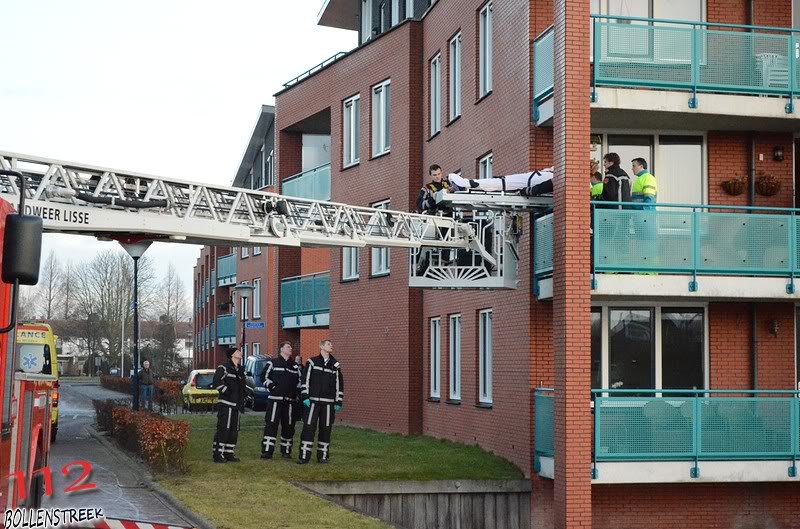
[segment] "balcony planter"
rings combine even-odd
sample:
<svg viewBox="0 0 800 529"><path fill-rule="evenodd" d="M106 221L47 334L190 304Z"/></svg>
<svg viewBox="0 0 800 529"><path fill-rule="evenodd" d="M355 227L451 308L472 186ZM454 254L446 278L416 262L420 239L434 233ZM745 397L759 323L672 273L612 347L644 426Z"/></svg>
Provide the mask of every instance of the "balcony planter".
<svg viewBox="0 0 800 529"><path fill-rule="evenodd" d="M721 182L721 186L724 191L729 195L736 196L743 194L745 192L747 185L747 179L744 177L735 178Z"/></svg>
<svg viewBox="0 0 800 529"><path fill-rule="evenodd" d="M780 181L774 175L762 175L757 177L755 182L756 192L760 195L768 197L776 195L780 191L781 185Z"/></svg>

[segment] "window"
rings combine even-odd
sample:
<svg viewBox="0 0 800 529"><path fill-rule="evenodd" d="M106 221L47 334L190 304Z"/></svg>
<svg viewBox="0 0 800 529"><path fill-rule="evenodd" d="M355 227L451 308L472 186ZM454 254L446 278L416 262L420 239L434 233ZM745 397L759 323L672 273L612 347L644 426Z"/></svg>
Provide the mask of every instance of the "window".
<svg viewBox="0 0 800 529"><path fill-rule="evenodd" d="M398 24L400 20L400 0L392 0L391 7L391 23L393 27Z"/></svg>
<svg viewBox="0 0 800 529"><path fill-rule="evenodd" d="M241 320L244 321L248 319L248 299L245 298L240 296L241 300ZM241 283L243 285L247 285L248 283L246 281Z"/></svg>
<svg viewBox="0 0 800 529"><path fill-rule="evenodd" d="M461 315L451 315L449 319L449 382L450 380L449 396L450 400L459 401L461 397L461 386L460 382L461 370Z"/></svg>
<svg viewBox="0 0 800 529"><path fill-rule="evenodd" d="M347 280L358 279L359 275L359 249L352 247L346 247L342 249L342 279Z"/></svg>
<svg viewBox="0 0 800 529"><path fill-rule="evenodd" d="M440 318L432 318L430 321L430 360L431 364L430 381L430 398L440 398L440 380L441 374L440 353L440 328L441 322Z"/></svg>
<svg viewBox="0 0 800 529"><path fill-rule="evenodd" d="M493 311L490 309L479 312L479 401L483 404L492 404L492 399L492 325Z"/></svg>
<svg viewBox="0 0 800 529"><path fill-rule="evenodd" d="M405 14L406 18L413 18L414 16L414 0L405 0L406 13Z"/></svg>
<svg viewBox="0 0 800 529"><path fill-rule="evenodd" d="M389 152L390 148L390 81L388 80L372 88L372 151L373 156L377 156Z"/></svg>
<svg viewBox="0 0 800 529"><path fill-rule="evenodd" d="M265 146L263 143L260 148L259 154L256 159L258 170L258 175L256 181L255 189L261 189L264 185L266 161L265 150Z"/></svg>
<svg viewBox="0 0 800 529"><path fill-rule="evenodd" d="M493 156L490 152L489 154L485 156L479 160L479 179L488 179L493 177Z"/></svg>
<svg viewBox="0 0 800 529"><path fill-rule="evenodd" d="M244 357L246 357L248 354L248 345L249 344L245 343L242 346L242 352Z"/></svg>
<svg viewBox="0 0 800 529"><path fill-rule="evenodd" d="M389 249L385 247L373 247L371 251L372 264L371 265L371 273L373 276L389 274L390 270L389 260L390 258ZM372 207L380 209L389 209L390 203L388 200L380 203L373 204Z"/></svg>
<svg viewBox="0 0 800 529"><path fill-rule="evenodd" d="M242 259L250 257L249 256L249 247L242 247L241 250L241 257Z"/></svg>
<svg viewBox="0 0 800 529"><path fill-rule="evenodd" d="M372 0L362 0L361 5L361 42L362 44L371 39L373 26L372 23Z"/></svg>
<svg viewBox="0 0 800 529"><path fill-rule="evenodd" d="M389 24L388 26L390 20L388 12L388 6L386 2L382 2L379 7L379 13L380 21L379 29L380 27L380 32L384 32L389 29Z"/></svg>
<svg viewBox="0 0 800 529"><path fill-rule="evenodd" d="M347 167L359 163L360 159L359 147L360 137L360 96L357 95L344 101L343 112L343 125L344 129L343 134L343 167Z"/></svg>
<svg viewBox="0 0 800 529"><path fill-rule="evenodd" d="M261 255L262 251L262 248L259 246L257 246L253 248L253 256L260 255Z"/></svg>
<svg viewBox="0 0 800 529"><path fill-rule="evenodd" d="M260 343L256 342L255 342L253 343L252 344L252 354L255 355L260 355ZM258 376L259 375L254 372L253 371L254 375Z"/></svg>
<svg viewBox="0 0 800 529"><path fill-rule="evenodd" d="M261 279L253 279L253 286L255 287L252 294L253 304L252 310L254 319L259 319L261 316Z"/></svg>
<svg viewBox="0 0 800 529"><path fill-rule="evenodd" d="M441 83L441 55L437 54L430 62L430 135L432 136L441 131L441 103L440 99Z"/></svg>
<svg viewBox="0 0 800 529"><path fill-rule="evenodd" d="M274 150L272 150L266 158L265 163L264 171L265 177L264 186L271 186L275 185L274 174Z"/></svg>
<svg viewBox="0 0 800 529"><path fill-rule="evenodd" d="M492 2L490 2L480 11L479 18L479 96L482 97L492 91L492 35L493 31L492 24Z"/></svg>
<svg viewBox="0 0 800 529"><path fill-rule="evenodd" d="M594 307L591 314L592 374L592 388L640 389L701 389L707 386L706 308L701 307Z"/></svg>
<svg viewBox="0 0 800 529"><path fill-rule="evenodd" d="M252 167L249 171L248 180L248 185L250 189L255 189L254 172Z"/></svg>
<svg viewBox="0 0 800 529"><path fill-rule="evenodd" d="M461 115L461 33L459 33L451 39L449 45L449 121L453 120Z"/></svg>

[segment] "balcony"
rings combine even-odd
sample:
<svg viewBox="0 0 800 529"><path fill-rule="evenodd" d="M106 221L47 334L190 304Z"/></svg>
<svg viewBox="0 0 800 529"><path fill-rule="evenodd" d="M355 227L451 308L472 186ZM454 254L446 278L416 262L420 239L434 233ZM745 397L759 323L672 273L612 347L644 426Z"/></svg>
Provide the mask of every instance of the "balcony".
<svg viewBox="0 0 800 529"><path fill-rule="evenodd" d="M288 278L281 280L281 290L280 295L282 328L289 329L329 326L330 285L329 272L324 273Z"/></svg>
<svg viewBox="0 0 800 529"><path fill-rule="evenodd" d="M216 340L219 345L234 345L236 342L236 318L234 314L229 314L220 316L217 318L216 329Z"/></svg>
<svg viewBox="0 0 800 529"><path fill-rule="evenodd" d="M282 183L282 194L295 197L316 200L328 201L331 197L331 165L329 163L284 179Z"/></svg>
<svg viewBox="0 0 800 529"><path fill-rule="evenodd" d="M218 284L219 287L235 285L237 281L236 277L237 265L236 254L231 254L218 258L217 264Z"/></svg>
<svg viewBox="0 0 800 529"><path fill-rule="evenodd" d="M800 272L800 221L796 218L799 210L776 208L659 204L651 209L633 208L629 202L626 209L611 209L612 203L592 203L592 245L593 261L589 281L594 299L643 297L648 299L686 297L709 299L754 300L798 299L796 280ZM552 297L553 251L553 216L549 214L535 219L533 271L534 293L541 299Z"/></svg>
<svg viewBox="0 0 800 529"><path fill-rule="evenodd" d="M592 390L593 436L593 452L592 475L594 484L618 483L719 482L797 481L797 462L800 457L800 391L691 390ZM535 392L535 423L534 470L544 477L553 477L553 392L541 388Z"/></svg>
<svg viewBox="0 0 800 529"><path fill-rule="evenodd" d="M800 87L800 37L792 29L601 15L591 15L591 42L587 43L592 64L592 84L591 88L593 127L616 126L649 116L648 122L653 122L654 112L666 128L709 130L740 129L732 115L745 115L755 120L747 126L765 130L785 128L790 131L795 98ZM548 125L553 115L554 28L550 27L534 40L533 115L538 125ZM776 97L755 99L751 95ZM653 92L666 89L670 94ZM627 114L620 116L619 110L625 110Z"/></svg>

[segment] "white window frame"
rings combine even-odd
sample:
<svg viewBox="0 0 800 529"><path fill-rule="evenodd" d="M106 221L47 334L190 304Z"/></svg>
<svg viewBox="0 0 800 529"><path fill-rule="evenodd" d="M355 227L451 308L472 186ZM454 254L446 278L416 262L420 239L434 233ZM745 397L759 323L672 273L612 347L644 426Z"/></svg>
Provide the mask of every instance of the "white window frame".
<svg viewBox="0 0 800 529"><path fill-rule="evenodd" d="M264 187L264 183L266 179L266 151L265 153L266 145L262 144L260 148L261 161L260 168L260 177L258 181L257 189Z"/></svg>
<svg viewBox="0 0 800 529"><path fill-rule="evenodd" d="M249 247L245 246L243 247L241 247L241 259L244 259L249 257Z"/></svg>
<svg viewBox="0 0 800 529"><path fill-rule="evenodd" d="M372 247L371 252L371 276L384 276L390 274L390 252L388 247ZM387 200L370 205L372 207L378 209L390 209L390 201Z"/></svg>
<svg viewBox="0 0 800 529"><path fill-rule="evenodd" d="M492 384L493 362L493 331L492 327L493 313L492 309L487 309L479 312L479 370L478 374L479 380L479 403L492 405Z"/></svg>
<svg viewBox="0 0 800 529"><path fill-rule="evenodd" d="M493 77L492 71L493 61L492 37L493 33L493 18L492 14L493 6L491 0L480 10L479 17L479 97L483 97L492 91Z"/></svg>
<svg viewBox="0 0 800 529"><path fill-rule="evenodd" d="M260 246L257 246L253 247L253 256L260 255L261 255L262 251L262 249Z"/></svg>
<svg viewBox="0 0 800 529"><path fill-rule="evenodd" d="M449 399L452 401L461 401L461 314L449 315L449 326L448 330L449 340Z"/></svg>
<svg viewBox="0 0 800 529"><path fill-rule="evenodd" d="M449 50L448 62L449 66L449 77L448 81L449 91L448 103L449 113L449 121L452 121L461 115L461 82L462 78L461 73L462 68L461 53L462 34L460 32L450 39L448 48Z"/></svg>
<svg viewBox="0 0 800 529"><path fill-rule="evenodd" d="M430 88L430 137L441 131L441 53L437 53L437 55L431 59L429 68L430 82L429 86Z"/></svg>
<svg viewBox="0 0 800 529"><path fill-rule="evenodd" d="M388 79L380 83L371 87L372 101L372 153L373 157L379 156L390 152L390 124L391 114L390 110L391 104L391 81Z"/></svg>
<svg viewBox="0 0 800 529"><path fill-rule="evenodd" d="M261 284L262 282L260 278L255 278L252 283L255 288L254 289L252 295L253 304L252 309L253 315L253 319L261 319Z"/></svg>
<svg viewBox="0 0 800 529"><path fill-rule="evenodd" d="M265 161L264 176L264 186L272 186L275 184L274 177L274 150L271 150Z"/></svg>
<svg viewBox="0 0 800 529"><path fill-rule="evenodd" d="M253 342L252 345L252 353L255 357L255 355L259 355L261 354L260 347L260 342Z"/></svg>
<svg viewBox="0 0 800 529"><path fill-rule="evenodd" d="M479 159L479 170L478 179L484 179L493 178L493 154L491 152Z"/></svg>
<svg viewBox="0 0 800 529"><path fill-rule="evenodd" d="M248 355L248 345L247 343L243 343L242 348L243 357L245 357L245 359Z"/></svg>
<svg viewBox="0 0 800 529"><path fill-rule="evenodd" d="M361 153L359 143L361 140L361 95L357 94L352 97L345 99L342 105L342 168L351 167L361 162ZM360 125L358 127L354 126L356 124Z"/></svg>
<svg viewBox="0 0 800 529"><path fill-rule="evenodd" d="M342 280L354 280L359 278L359 248L355 247L344 247L342 250Z"/></svg>
<svg viewBox="0 0 800 529"><path fill-rule="evenodd" d="M620 309L652 309L654 321L654 347L655 385L654 389L663 389L663 370L662 327L662 308L677 309L683 308L690 309L702 309L704 320L704 335L703 339L704 345L703 358L704 388L697 389L710 389L709 318L708 303L664 303L659 305L646 302L625 302L623 303L593 304L592 308L600 308L601 312L601 383L602 387L592 389L608 389L610 384L609 373L610 347L609 342L609 310ZM662 393L657 393L655 397L661 397ZM609 396L605 392L603 396Z"/></svg>
<svg viewBox="0 0 800 529"><path fill-rule="evenodd" d="M372 38L372 0L361 0L361 30L362 28L361 44L365 43Z"/></svg>
<svg viewBox="0 0 800 529"><path fill-rule="evenodd" d="M240 296L240 321L247 321L249 317L248 306L248 299ZM248 281L244 281L240 283L243 285L248 285Z"/></svg>
<svg viewBox="0 0 800 529"><path fill-rule="evenodd" d="M405 16L408 20L409 19L414 17L414 0L405 0Z"/></svg>
<svg viewBox="0 0 800 529"><path fill-rule="evenodd" d="M441 318L430 318L430 397L436 399L440 399L441 371Z"/></svg>
<svg viewBox="0 0 800 529"><path fill-rule="evenodd" d="M391 23L392 27L400 23L400 0L391 0Z"/></svg>
<svg viewBox="0 0 800 529"><path fill-rule="evenodd" d="M379 24L380 34L388 30L390 26L386 25L390 22L390 18L387 13L388 5L386 1L380 3L379 8Z"/></svg>

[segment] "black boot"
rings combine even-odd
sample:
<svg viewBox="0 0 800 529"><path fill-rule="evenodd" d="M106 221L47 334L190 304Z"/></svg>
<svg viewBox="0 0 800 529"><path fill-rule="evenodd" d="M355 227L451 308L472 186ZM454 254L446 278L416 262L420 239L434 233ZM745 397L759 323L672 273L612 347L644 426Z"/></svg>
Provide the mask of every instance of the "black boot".
<svg viewBox="0 0 800 529"><path fill-rule="evenodd" d="M260 458L265 460L272 459L272 453L266 453L266 452L261 454Z"/></svg>
<svg viewBox="0 0 800 529"><path fill-rule="evenodd" d="M291 459L291 453L289 452L281 452L281 457L284 459Z"/></svg>
<svg viewBox="0 0 800 529"><path fill-rule="evenodd" d="M303 465L306 464L307 464L311 461L308 459L302 459L302 458L297 461L297 464Z"/></svg>
<svg viewBox="0 0 800 529"><path fill-rule="evenodd" d="M236 457L233 453L227 453L229 454L225 454L225 460L228 462L240 462L240 459Z"/></svg>
<svg viewBox="0 0 800 529"><path fill-rule="evenodd" d="M214 453L213 460L216 463L225 463L228 461L223 457L219 455L215 454Z"/></svg>

